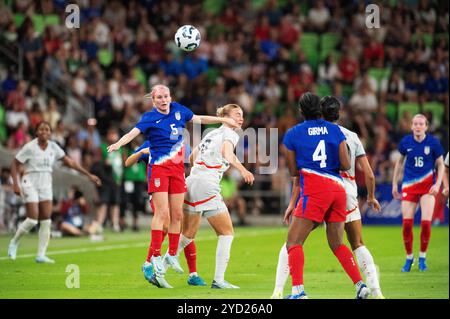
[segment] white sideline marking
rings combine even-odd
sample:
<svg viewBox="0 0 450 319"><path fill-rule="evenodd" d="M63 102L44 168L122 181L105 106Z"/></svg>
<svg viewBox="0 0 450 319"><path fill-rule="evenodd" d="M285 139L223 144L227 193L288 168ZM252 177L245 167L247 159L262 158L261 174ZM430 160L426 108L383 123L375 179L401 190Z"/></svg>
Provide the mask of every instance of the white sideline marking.
<svg viewBox="0 0 450 319"><path fill-rule="evenodd" d="M144 247L148 247L149 243L147 242L145 243L125 244L111 245L92 247L63 250L50 251L45 255L57 255L68 254L89 252L96 251L106 251L111 250L131 248ZM237 238L242 237L254 237L272 233L278 233L280 230L267 230L265 231L261 230L259 231L251 232L244 236L239 234L236 234L233 236ZM217 239L217 236L208 236L206 237L201 237L194 239L197 241L208 241ZM15 259L23 258L27 258L36 257L36 253L29 254L17 255ZM0 261L3 260L11 260L8 256L4 257L0 257Z"/></svg>

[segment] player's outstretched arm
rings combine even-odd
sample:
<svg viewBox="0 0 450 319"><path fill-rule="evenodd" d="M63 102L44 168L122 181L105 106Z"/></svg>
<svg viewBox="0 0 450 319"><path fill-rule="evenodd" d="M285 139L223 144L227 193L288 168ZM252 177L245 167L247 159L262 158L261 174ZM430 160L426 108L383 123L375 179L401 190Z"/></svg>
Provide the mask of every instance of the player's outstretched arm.
<svg viewBox="0 0 450 319"><path fill-rule="evenodd" d="M189 156L189 160L190 166L193 166L194 164L195 159L197 158L198 152L198 147L194 147L190 155Z"/></svg>
<svg viewBox="0 0 450 319"><path fill-rule="evenodd" d="M233 144L229 141L225 141L222 145L222 155L230 164L232 166L239 170L239 171L243 177L245 182L251 185L252 185L254 181L254 177L252 173L247 170L240 162L236 155L234 153L234 148Z"/></svg>
<svg viewBox="0 0 450 319"><path fill-rule="evenodd" d="M378 201L375 197L375 177L373 173L372 169L366 156L360 156L356 158L356 163L360 166L364 173L365 177L365 182L367 189L368 193L367 204L373 209L377 212L379 212L381 208L381 207Z"/></svg>
<svg viewBox="0 0 450 319"><path fill-rule="evenodd" d="M401 195L399 194L398 189L399 175L401 170L403 166L404 158L406 158L402 155L401 155L396 162L394 168L392 184L392 194L395 199L401 199Z"/></svg>
<svg viewBox="0 0 450 319"><path fill-rule="evenodd" d="M149 148L145 148L129 156L125 161L125 167L129 167L139 161L140 157L144 154L149 154Z"/></svg>
<svg viewBox="0 0 450 319"><path fill-rule="evenodd" d="M191 120L193 123L202 124L216 124L218 123L227 124L234 128L239 128L239 126L232 118L222 117L209 116L201 115L194 115Z"/></svg>
<svg viewBox="0 0 450 319"><path fill-rule="evenodd" d="M100 186L102 183L100 179L100 178L95 175L92 174L85 169L72 159L66 155L62 158L62 160L65 165L78 171L86 176L93 182L98 186Z"/></svg>
<svg viewBox="0 0 450 319"><path fill-rule="evenodd" d="M442 155L436 159L435 163L437 167L437 175L435 184L430 188L429 193L430 194L435 196L438 194L442 183L445 170L444 160Z"/></svg>
<svg viewBox="0 0 450 319"><path fill-rule="evenodd" d="M346 171L350 169L351 168L351 164L350 157L348 152L348 148L347 144L344 139L344 141L341 142L339 146L339 150L340 170L342 171Z"/></svg>
<svg viewBox="0 0 450 319"><path fill-rule="evenodd" d="M121 147L127 144L133 140L133 139L139 135L141 131L137 128L135 127L126 134L117 142L108 146L107 149L108 153L118 150Z"/></svg>

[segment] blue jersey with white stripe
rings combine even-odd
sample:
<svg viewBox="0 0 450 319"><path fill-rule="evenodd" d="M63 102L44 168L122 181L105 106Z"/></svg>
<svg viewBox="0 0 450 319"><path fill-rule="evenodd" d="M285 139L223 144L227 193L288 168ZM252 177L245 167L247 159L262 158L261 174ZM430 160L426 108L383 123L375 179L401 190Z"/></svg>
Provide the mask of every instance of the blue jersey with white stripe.
<svg viewBox="0 0 450 319"><path fill-rule="evenodd" d="M141 119L135 126L145 135L150 147L150 160L149 164L154 164L159 165L170 164L180 155L183 150L183 130L187 121L190 121L194 115L192 111L186 107L176 102L170 102L170 112L167 114L160 113L156 108L142 115ZM174 164L179 164L178 162Z"/></svg>
<svg viewBox="0 0 450 319"><path fill-rule="evenodd" d="M433 175L433 183L434 179L435 163L436 159L443 155L444 151L440 143L436 138L429 134L428 133L422 142L418 142L414 139L413 134L411 134L404 137L400 142L398 146L399 152L406 158L405 161L403 183L406 184L414 184L426 178L430 175Z"/></svg>

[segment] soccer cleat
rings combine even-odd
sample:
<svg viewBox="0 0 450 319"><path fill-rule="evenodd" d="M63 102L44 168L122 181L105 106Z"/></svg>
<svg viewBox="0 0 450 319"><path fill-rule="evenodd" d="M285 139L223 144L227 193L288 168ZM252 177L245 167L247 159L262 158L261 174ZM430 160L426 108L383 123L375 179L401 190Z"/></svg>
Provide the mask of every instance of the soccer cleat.
<svg viewBox="0 0 450 319"><path fill-rule="evenodd" d="M421 271L422 272L427 270L426 259L427 258L419 257L419 271Z"/></svg>
<svg viewBox="0 0 450 319"><path fill-rule="evenodd" d="M406 261L401 271L402 272L410 272L411 268L414 264L414 258L410 259L406 259Z"/></svg>
<svg viewBox="0 0 450 319"><path fill-rule="evenodd" d="M207 286L206 282L199 276L197 275L192 275L191 277L190 275L187 281L188 285L195 286Z"/></svg>
<svg viewBox="0 0 450 319"><path fill-rule="evenodd" d="M151 263L153 267L154 272L159 275L164 275L165 273L165 269L163 265L162 257L160 256L152 256L151 259Z"/></svg>
<svg viewBox="0 0 450 319"><path fill-rule="evenodd" d="M152 264L151 263L146 261L142 266L142 271L146 280L150 282L151 279L154 273Z"/></svg>
<svg viewBox="0 0 450 319"><path fill-rule="evenodd" d="M176 272L181 274L184 272L180 264L177 256L172 256L169 254L167 252L163 259L163 265L165 268L166 269L170 267L174 269Z"/></svg>
<svg viewBox="0 0 450 319"><path fill-rule="evenodd" d="M357 292L357 294L355 299L367 299L369 298L371 294L370 290L365 284L361 284Z"/></svg>
<svg viewBox="0 0 450 319"><path fill-rule="evenodd" d="M43 263L54 264L55 262L55 261L51 259L46 256L37 256L35 260L38 263Z"/></svg>
<svg viewBox="0 0 450 319"><path fill-rule="evenodd" d="M239 289L240 287L233 285L224 280L223 282L218 282L214 280L213 281L211 287L211 288L216 289Z"/></svg>
<svg viewBox="0 0 450 319"><path fill-rule="evenodd" d="M8 248L8 256L9 256L11 260L16 260L18 244L17 243L15 244L11 241Z"/></svg>
<svg viewBox="0 0 450 319"><path fill-rule="evenodd" d="M304 291L303 291L298 294L293 295L289 295L284 299L308 299L308 297Z"/></svg>
<svg viewBox="0 0 450 319"><path fill-rule="evenodd" d="M161 275L154 273L149 282L159 288L173 288L165 279L163 274Z"/></svg>
<svg viewBox="0 0 450 319"><path fill-rule="evenodd" d="M279 291L275 292L274 292L270 298L271 299L283 299L283 296L281 292Z"/></svg>

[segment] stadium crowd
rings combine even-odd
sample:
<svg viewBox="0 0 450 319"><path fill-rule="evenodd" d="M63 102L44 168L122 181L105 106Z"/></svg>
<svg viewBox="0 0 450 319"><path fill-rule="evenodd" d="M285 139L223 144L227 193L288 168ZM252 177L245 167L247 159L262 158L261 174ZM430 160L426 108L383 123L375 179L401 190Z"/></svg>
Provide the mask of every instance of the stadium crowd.
<svg viewBox="0 0 450 319"><path fill-rule="evenodd" d="M365 2L330 0L326 1L262 0L231 1L213 0L178 2L170 0L160 1L143 0L125 1L77 0L81 12L80 28L69 29L65 25L67 0L19 1L5 1L0 7L0 35L2 47L19 47L22 54L23 72L3 55L0 61L0 143L13 152L32 139L34 126L42 120L48 121L53 129L53 139L61 145L69 156L102 178L109 189L100 191L99 207L109 204L113 206L111 218L114 226L120 228L127 200L118 201L138 189L144 195L146 187L129 185L146 184L145 168L136 167L124 168L124 159L138 143L117 153L106 153L106 146L132 128L142 114L152 106L143 97L154 84L167 84L172 90L173 99L189 107L197 114L214 114L217 107L234 101L243 107L246 120L244 127L263 128L277 128L280 143L285 132L300 120L296 103L302 94L310 90L321 96L335 94L343 103L342 124L358 133L364 145L379 183L390 183L394 163L399 154L396 147L401 137L410 132L411 117L421 111L430 120L430 131L438 137L447 152L448 138L449 14L447 1L410 0L406 1L380 1L380 28L366 28ZM176 48L173 37L178 26L192 24L199 28L203 38L200 47L192 53L186 53ZM246 187L231 171L224 180L226 196L234 204L243 220L246 202L238 192ZM257 175L253 190L277 191L285 187L277 174L269 177ZM263 210L273 199L262 196L253 201L253 211ZM79 122L70 108L80 109L88 115ZM283 176L288 176L281 157L279 163ZM357 173L358 184L364 190L364 178ZM135 203L134 211L142 210L145 203ZM63 94L53 94L55 88L63 88ZM254 171L260 163L246 165Z"/></svg>

